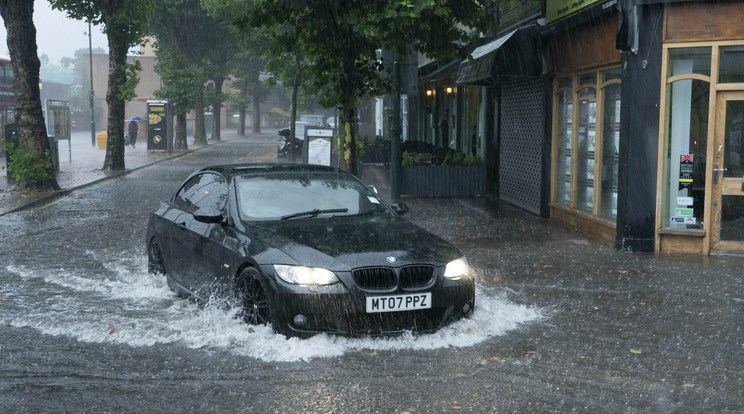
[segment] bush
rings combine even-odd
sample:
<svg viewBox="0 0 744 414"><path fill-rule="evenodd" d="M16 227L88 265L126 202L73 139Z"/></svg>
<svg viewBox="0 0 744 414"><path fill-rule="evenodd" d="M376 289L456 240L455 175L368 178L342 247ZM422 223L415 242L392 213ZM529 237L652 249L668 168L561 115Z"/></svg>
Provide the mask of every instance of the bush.
<svg viewBox="0 0 744 414"><path fill-rule="evenodd" d="M46 156L43 162L38 162L33 151L22 147L16 148L10 143L5 146L9 156L8 175L18 182L33 185L47 181L52 178L50 171L54 171L50 155L49 150L45 151Z"/></svg>
<svg viewBox="0 0 744 414"><path fill-rule="evenodd" d="M406 151L402 153L402 166L412 166L414 165L414 161L412 156Z"/></svg>
<svg viewBox="0 0 744 414"><path fill-rule="evenodd" d="M457 152L448 151L448 152L443 161L441 166L462 166L465 158L464 154Z"/></svg>
<svg viewBox="0 0 744 414"><path fill-rule="evenodd" d="M484 163L483 162L482 160L471 153L467 155L464 159L463 164L465 166L480 166Z"/></svg>

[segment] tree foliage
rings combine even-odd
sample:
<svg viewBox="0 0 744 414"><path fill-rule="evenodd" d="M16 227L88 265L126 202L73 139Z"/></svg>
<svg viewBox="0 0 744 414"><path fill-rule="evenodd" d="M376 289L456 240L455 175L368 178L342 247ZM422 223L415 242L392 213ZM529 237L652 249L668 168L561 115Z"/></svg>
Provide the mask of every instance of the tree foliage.
<svg viewBox="0 0 744 414"><path fill-rule="evenodd" d="M220 140L220 113L224 96L222 92L222 85L231 71L234 57L237 51L237 43L231 24L231 20L223 13L208 14L199 0L154 0L156 5L154 15L151 21L152 30L160 43L167 43L177 48L190 64L200 69L203 76L202 85L211 79L213 98L209 102L213 109L213 120L212 139ZM200 87L196 110L195 131L195 142L206 143L206 137L204 131L204 109L207 105L204 102L203 92Z"/></svg>
<svg viewBox="0 0 744 414"><path fill-rule="evenodd" d="M127 62L127 53L130 47L137 45L147 33L149 16L153 13L153 0L49 0L53 8L65 11L69 17L90 22L96 25L100 24L104 25L103 31L107 36L109 51L109 73L106 97L108 108L108 124L107 128L108 138L103 170L125 170L124 155L124 115L125 101L134 91L136 72Z"/></svg>
<svg viewBox="0 0 744 414"><path fill-rule="evenodd" d="M357 2L344 0L309 0L297 1L275 0L204 0L210 3L216 3L229 10L239 24L268 28L275 31L271 47L273 52L289 51L294 52L302 51L310 63L304 74L320 95L320 102L327 107L339 106L344 141L345 165L349 171L356 173L355 139L352 124L355 117L355 109L364 96L380 95L390 91L389 72L393 62L381 62L378 55L380 49L393 51L398 56L408 56L411 46L432 58L445 60L466 55L465 48L471 36L485 29L491 23L483 3L477 0L423 1L399 0L370 0Z"/></svg>

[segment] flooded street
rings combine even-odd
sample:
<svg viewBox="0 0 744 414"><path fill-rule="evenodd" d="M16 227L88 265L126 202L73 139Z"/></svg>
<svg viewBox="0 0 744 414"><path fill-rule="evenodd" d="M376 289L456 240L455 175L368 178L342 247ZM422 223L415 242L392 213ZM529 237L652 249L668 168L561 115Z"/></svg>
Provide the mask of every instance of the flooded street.
<svg viewBox="0 0 744 414"><path fill-rule="evenodd" d="M174 296L163 277L148 274L144 234L149 211L172 194L189 173L206 165L239 162L275 162L276 136L265 134L223 143L88 187L46 206L2 216L0 282L0 409L4 412L322 412L326 413L541 412L742 412L744 408L744 355L742 257L681 258L623 253L503 204L496 210L472 200L405 199L411 210L407 218L461 247L478 274L475 315L429 335L382 338L349 338L321 335L305 340L277 335L270 328L245 325L236 318L237 309L216 300L204 306Z"/></svg>

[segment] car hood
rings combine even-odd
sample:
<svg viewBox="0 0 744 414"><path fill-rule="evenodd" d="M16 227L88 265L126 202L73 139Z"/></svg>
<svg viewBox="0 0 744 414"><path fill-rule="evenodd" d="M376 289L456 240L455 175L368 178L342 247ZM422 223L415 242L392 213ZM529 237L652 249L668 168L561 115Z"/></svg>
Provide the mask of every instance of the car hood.
<svg viewBox="0 0 744 414"><path fill-rule="evenodd" d="M443 265L463 255L458 249L442 239L399 217L334 217L330 218L311 218L295 219L276 222L252 224L249 231L256 238L281 251L303 265L322 267L337 271L349 270L355 267L389 265L404 265L410 263L426 263Z"/></svg>

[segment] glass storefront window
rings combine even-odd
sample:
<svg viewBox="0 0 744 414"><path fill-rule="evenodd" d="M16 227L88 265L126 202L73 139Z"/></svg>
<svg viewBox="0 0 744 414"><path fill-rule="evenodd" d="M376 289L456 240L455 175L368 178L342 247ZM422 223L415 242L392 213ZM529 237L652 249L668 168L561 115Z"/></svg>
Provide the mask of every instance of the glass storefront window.
<svg viewBox="0 0 744 414"><path fill-rule="evenodd" d="M604 81L608 81L617 79L621 79L622 75L622 70L621 68L617 68L615 69L611 69L604 72Z"/></svg>
<svg viewBox="0 0 744 414"><path fill-rule="evenodd" d="M726 195L722 197L721 220L721 227L720 240L725 241L729 241L744 242L744 196Z"/></svg>
<svg viewBox="0 0 744 414"><path fill-rule="evenodd" d="M718 81L721 83L744 83L744 46L729 46L720 48L719 73L719 77Z"/></svg>
<svg viewBox="0 0 744 414"><path fill-rule="evenodd" d="M711 47L697 47L695 48L675 48L669 50L669 77L690 74L696 74L710 76L711 56Z"/></svg>
<svg viewBox="0 0 744 414"><path fill-rule="evenodd" d="M591 84L595 85L597 81L596 72L592 72L580 75L579 81L579 85Z"/></svg>
<svg viewBox="0 0 744 414"><path fill-rule="evenodd" d="M577 187L576 191L577 201L576 208L588 212L593 212L594 173L596 125L596 88L582 88L579 92L579 114L578 137L577 178Z"/></svg>
<svg viewBox="0 0 744 414"><path fill-rule="evenodd" d="M621 84L611 84L604 88L603 122L602 141L602 170L599 206L599 215L601 218L614 221L617 215L617 191L619 167L619 142L620 126L621 88Z"/></svg>
<svg viewBox="0 0 744 414"><path fill-rule="evenodd" d="M571 159L572 119L573 114L572 93L570 90L565 90L558 93L558 106L557 129L556 139L557 141L557 174L555 183L556 189L556 197L555 202L565 206L570 206Z"/></svg>
<svg viewBox="0 0 744 414"><path fill-rule="evenodd" d="M665 228L696 229L703 228L702 218L703 218L705 190L705 170L707 141L709 96L710 84L701 80L687 79L674 82L668 86L668 107L665 191L664 190L665 207L663 213ZM694 66L693 62L686 62L686 66Z"/></svg>
<svg viewBox="0 0 744 414"><path fill-rule="evenodd" d="M725 132L725 142L726 154L724 158L724 166L723 177L744 177L744 148L744 120L741 114L744 114L744 101L727 101L726 113L732 115L726 118Z"/></svg>

